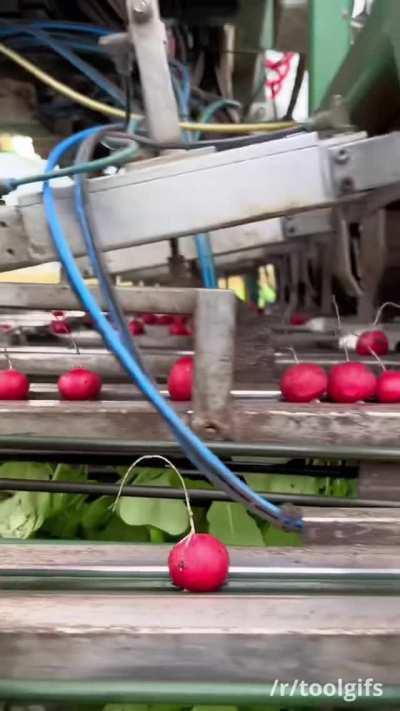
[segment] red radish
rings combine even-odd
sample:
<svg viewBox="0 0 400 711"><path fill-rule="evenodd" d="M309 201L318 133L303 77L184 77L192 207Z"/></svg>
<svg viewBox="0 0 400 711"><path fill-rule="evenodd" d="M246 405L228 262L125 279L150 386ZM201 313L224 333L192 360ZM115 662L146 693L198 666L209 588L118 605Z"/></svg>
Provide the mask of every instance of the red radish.
<svg viewBox="0 0 400 711"><path fill-rule="evenodd" d="M64 311L60 310L53 310L52 313L53 316L57 318L63 318L64 316Z"/></svg>
<svg viewBox="0 0 400 711"><path fill-rule="evenodd" d="M379 356L386 355L389 351L389 343L384 331L379 330L364 331L358 338L356 346L356 351L358 355L371 355L372 352Z"/></svg>
<svg viewBox="0 0 400 711"><path fill-rule="evenodd" d="M25 374L12 368L6 370L0 371L0 400L23 400L27 398L30 386L29 380Z"/></svg>
<svg viewBox="0 0 400 711"><path fill-rule="evenodd" d="M67 334L71 332L71 328L66 320L55 320L50 323L50 327L51 331L55 334Z"/></svg>
<svg viewBox="0 0 400 711"><path fill-rule="evenodd" d="M131 334L136 336L137 335L141 335L145 333L145 330L142 322L136 319L132 319L128 324L128 328Z"/></svg>
<svg viewBox="0 0 400 711"><path fill-rule="evenodd" d="M180 323L176 322L171 324L169 330L169 334L175 336L187 336L191 335L191 333L185 323Z"/></svg>
<svg viewBox="0 0 400 711"><path fill-rule="evenodd" d="M157 317L155 314L151 313L146 313L142 314L142 320L144 324L149 325L156 325L157 323Z"/></svg>
<svg viewBox="0 0 400 711"><path fill-rule="evenodd" d="M0 332L7 332L11 330L12 328L10 324L0 324Z"/></svg>
<svg viewBox="0 0 400 711"><path fill-rule="evenodd" d="M157 323L158 325L169 326L174 323L174 319L172 315L168 314L161 314L157 316Z"/></svg>
<svg viewBox="0 0 400 711"><path fill-rule="evenodd" d="M319 399L326 393L328 381L327 373L319 366L314 364L299 363L288 368L283 374L281 378L280 385L282 394L285 400L289 402L310 402L313 400Z"/></svg>
<svg viewBox="0 0 400 711"><path fill-rule="evenodd" d="M173 547L169 554L168 561L169 573L173 583L178 587L193 592L211 592L219 589L227 579L229 571L229 555L226 546L212 535L205 533L191 533Z"/></svg>
<svg viewBox="0 0 400 711"><path fill-rule="evenodd" d="M329 373L328 382L328 394L330 399L338 403L354 403L371 399L376 394L377 381L375 376L370 369L361 363L348 361L334 366Z"/></svg>
<svg viewBox="0 0 400 711"><path fill-rule="evenodd" d="M189 317L185 314L178 314L173 316L173 323L180 323L178 324L186 323Z"/></svg>
<svg viewBox="0 0 400 711"><path fill-rule="evenodd" d="M299 312L294 312L290 318L290 325L299 326L299 325L303 325L307 322L308 322L310 317L307 314Z"/></svg>
<svg viewBox="0 0 400 711"><path fill-rule="evenodd" d="M400 403L400 372L398 371L385 370L378 378L377 383L376 395L379 402L384 403Z"/></svg>
<svg viewBox="0 0 400 711"><path fill-rule="evenodd" d="M171 370L168 379L168 390L172 401L189 401L192 395L194 363L192 356L184 356L176 361Z"/></svg>
<svg viewBox="0 0 400 711"><path fill-rule="evenodd" d="M84 368L74 368L61 375L58 380L58 389L62 397L67 400L74 400L79 401L95 399L101 390L102 384L102 380L98 374Z"/></svg>

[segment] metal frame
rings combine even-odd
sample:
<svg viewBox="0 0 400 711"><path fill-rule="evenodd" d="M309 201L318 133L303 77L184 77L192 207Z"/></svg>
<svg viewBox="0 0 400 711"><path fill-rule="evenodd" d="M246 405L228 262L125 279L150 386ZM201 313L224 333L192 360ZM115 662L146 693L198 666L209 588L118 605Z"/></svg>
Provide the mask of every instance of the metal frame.
<svg viewBox="0 0 400 711"><path fill-rule="evenodd" d="M123 175L90 180L91 199L103 250L107 251L221 228L332 205L340 201L358 198L361 191L380 188L400 182L400 166L395 158L400 152L400 138L398 132L387 136L364 139L358 134L320 141L315 134L300 134L289 138L216 153L193 152L190 156L146 164ZM0 235L6 244L1 260L5 268L52 261L54 254L42 207L40 195L21 195L19 208L7 212L0 224ZM79 231L74 217L71 189L63 187L55 191L61 220L76 256L83 253ZM307 182L297 179L302 174L307 174ZM217 186L218 200L214 200Z"/></svg>

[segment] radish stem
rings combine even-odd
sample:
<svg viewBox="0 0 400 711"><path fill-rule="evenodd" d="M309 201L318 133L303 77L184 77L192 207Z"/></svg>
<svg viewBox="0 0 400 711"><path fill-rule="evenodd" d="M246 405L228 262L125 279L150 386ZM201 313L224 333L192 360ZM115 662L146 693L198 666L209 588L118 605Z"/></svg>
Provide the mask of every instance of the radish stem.
<svg viewBox="0 0 400 711"><path fill-rule="evenodd" d="M7 350L6 346L3 347L4 351L4 355L8 366L9 371L13 369L12 363Z"/></svg>
<svg viewBox="0 0 400 711"><path fill-rule="evenodd" d="M297 354L294 348L289 346L287 348L292 354L296 364L300 364L300 362L298 358Z"/></svg>
<svg viewBox="0 0 400 711"><path fill-rule="evenodd" d="M334 307L336 315L338 327L338 334L340 337L342 330L342 326L340 314L339 309L335 295L333 295L332 298L332 303ZM347 346L344 340L343 345L343 346L345 353L346 361L349 362L349 354Z"/></svg>
<svg viewBox="0 0 400 711"><path fill-rule="evenodd" d="M195 529L193 512L191 506L186 484L180 472L172 462L162 455L158 455L144 455L135 460L129 467L122 480L115 500L112 506L112 511L115 513L118 502L122 495L123 488L127 483L128 478L139 463L145 460L154 459L162 460L165 463L177 474L184 492L185 501L189 519L190 531L189 536L190 536L196 533Z"/></svg>
<svg viewBox="0 0 400 711"><path fill-rule="evenodd" d="M370 346L368 346L368 349L373 357L375 358L381 367L383 371L386 371L386 367L384 363Z"/></svg>
<svg viewBox="0 0 400 711"><path fill-rule="evenodd" d="M389 302L384 302L379 308L376 315L375 319L372 325L373 327L377 326L381 318L382 314L384 310L387 306L391 306L394 308L400 309L400 304L398 304L394 302L388 301Z"/></svg>

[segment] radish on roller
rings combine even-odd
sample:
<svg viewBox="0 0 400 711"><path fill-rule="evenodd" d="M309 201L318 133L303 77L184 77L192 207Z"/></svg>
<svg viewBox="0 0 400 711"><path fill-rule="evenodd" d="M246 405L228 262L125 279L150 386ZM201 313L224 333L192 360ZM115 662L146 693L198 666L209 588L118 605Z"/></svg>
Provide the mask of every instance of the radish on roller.
<svg viewBox="0 0 400 711"><path fill-rule="evenodd" d="M389 342L387 337L383 330L377 328L378 325L383 313L384 309L388 306L399 309L400 305L393 302L386 302L379 307L374 321L370 330L365 331L361 333L357 341L356 348L357 355L369 355L371 352L379 356L387 355L389 351Z"/></svg>
<svg viewBox="0 0 400 711"><path fill-rule="evenodd" d="M327 389L328 379L325 371L318 365L311 363L300 363L294 349L288 348L293 353L296 363L285 371L281 377L280 382L280 387L283 398L288 402L306 403L314 400L318 400L325 395Z"/></svg>
<svg viewBox="0 0 400 711"><path fill-rule="evenodd" d="M119 500L123 493L123 489L135 467L144 460L153 459L158 459L163 461L177 474L183 489L189 522L189 533L172 547L168 556L168 569L172 583L178 588L185 591L199 593L213 592L221 588L228 578L230 561L227 548L219 539L207 533L196 533L193 514L187 489L184 479L175 465L162 455L142 455L128 469L121 482L117 496L111 510L116 511Z"/></svg>
<svg viewBox="0 0 400 711"><path fill-rule="evenodd" d="M373 372L365 365L359 362L350 362L348 351L345 345L345 350L346 362L337 364L330 370L328 378L328 397L333 401L337 403L353 403L365 401L372 399L376 395L377 380ZM336 312L339 335L341 331L341 321L339 309L335 297L332 300ZM375 354L370 347L368 353Z"/></svg>

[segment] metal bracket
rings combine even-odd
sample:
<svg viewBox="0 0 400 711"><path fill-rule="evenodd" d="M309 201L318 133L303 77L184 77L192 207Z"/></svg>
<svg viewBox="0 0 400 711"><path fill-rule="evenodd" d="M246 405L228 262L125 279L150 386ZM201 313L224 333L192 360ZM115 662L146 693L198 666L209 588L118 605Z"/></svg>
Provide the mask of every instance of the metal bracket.
<svg viewBox="0 0 400 711"><path fill-rule="evenodd" d="M133 43L140 73L149 132L154 139L161 142L174 141L179 141L181 137L178 112L174 94L167 60L165 27L160 18L158 0L128 0L127 5L130 35Z"/></svg>

